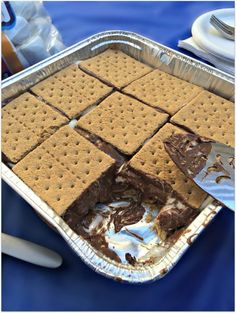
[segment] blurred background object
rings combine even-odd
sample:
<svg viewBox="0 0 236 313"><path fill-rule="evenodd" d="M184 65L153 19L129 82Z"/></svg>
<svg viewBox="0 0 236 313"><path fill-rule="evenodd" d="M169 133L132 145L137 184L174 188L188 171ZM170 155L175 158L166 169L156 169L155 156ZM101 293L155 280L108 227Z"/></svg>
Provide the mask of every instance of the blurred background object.
<svg viewBox="0 0 236 313"><path fill-rule="evenodd" d="M65 47L62 41L61 35L52 23L51 19L44 7L41 1L5 1L1 3L2 8L2 77L3 79L40 61L64 49Z"/></svg>
<svg viewBox="0 0 236 313"><path fill-rule="evenodd" d="M180 40L178 43L178 46L187 50L188 50L196 55L212 64L217 68L234 76L234 62L235 54L234 39L228 39L213 26L210 21L212 15L214 14L224 22L229 24L230 26L234 27L234 22L235 16L234 8L227 8L225 9L220 9L204 13L197 18L194 22L191 30L192 36L184 40Z"/></svg>

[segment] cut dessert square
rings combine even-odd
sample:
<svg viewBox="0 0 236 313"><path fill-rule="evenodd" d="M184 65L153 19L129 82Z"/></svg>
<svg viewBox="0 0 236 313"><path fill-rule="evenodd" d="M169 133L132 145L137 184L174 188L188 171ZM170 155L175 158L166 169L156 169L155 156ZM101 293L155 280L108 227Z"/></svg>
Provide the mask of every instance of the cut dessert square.
<svg viewBox="0 0 236 313"><path fill-rule="evenodd" d="M136 100L118 92L115 92L103 101L94 109L81 118L76 125L100 137L105 141L111 144L123 153L129 155L133 154L144 142L144 141L152 136L156 131L159 128L164 124L168 117L166 113L161 113L150 107Z"/></svg>
<svg viewBox="0 0 236 313"><path fill-rule="evenodd" d="M161 239L164 240L175 232L179 230L183 230L183 227L188 227L200 212L198 208L191 207L182 201L177 197L173 197L169 196L165 205L161 209L157 216L155 221L154 228L156 228L158 234Z"/></svg>
<svg viewBox="0 0 236 313"><path fill-rule="evenodd" d="M187 82L174 76L164 72L157 69L141 78L133 82L124 89L126 93L136 97L137 98L154 107L162 109L171 115L175 114L179 110L192 100L196 96L202 91L202 88Z"/></svg>
<svg viewBox="0 0 236 313"><path fill-rule="evenodd" d="M187 105L183 108L175 115L172 117L171 121L179 125L186 127L198 135L206 137L223 143L230 146L234 146L234 107L233 103L221 97L211 93L207 91L204 91L200 94Z"/></svg>
<svg viewBox="0 0 236 313"><path fill-rule="evenodd" d="M78 65L86 71L96 76L105 82L114 86L118 88L121 88L127 85L133 81L139 78L153 70L152 68L138 61L124 53L117 50L109 49L104 52L92 58L83 61Z"/></svg>
<svg viewBox="0 0 236 313"><path fill-rule="evenodd" d="M158 132L131 160L128 165L128 171L124 174L130 183L137 187L141 188L148 201L152 201L155 205L158 205L160 210L156 218L155 227L161 239L164 240L176 230L189 225L199 213L199 209L206 197L206 194L181 172L170 158L164 147L164 140L175 133L185 133L185 131L168 123L163 126Z"/></svg>
<svg viewBox="0 0 236 313"><path fill-rule="evenodd" d="M72 212L81 215L85 214L91 206L97 202L106 199L107 191L113 179L113 170L115 161L97 148L69 126L64 126L39 146L13 167L13 171L40 197L60 215L63 216Z"/></svg>
<svg viewBox="0 0 236 313"><path fill-rule="evenodd" d="M17 162L44 140L56 131L59 127L68 122L68 119L29 93L25 93L12 101L2 108L2 152L7 160L13 163Z"/></svg>
<svg viewBox="0 0 236 313"><path fill-rule="evenodd" d="M183 133L185 132L181 129L168 123L161 128L151 139L131 160L128 166L135 171L137 175L150 178L154 182L159 185L160 193L165 194L169 196L171 193L171 189L184 200L185 203L194 208L199 208L206 197L206 194L193 182L185 176L173 162L165 149L163 141L175 133Z"/></svg>
<svg viewBox="0 0 236 313"><path fill-rule="evenodd" d="M112 91L112 88L104 84L97 79L85 73L79 69L78 65L73 64L60 71L46 79L42 81L30 89L39 96L40 96L50 104L66 114L69 118L73 118L78 116L85 110L91 106L96 104Z"/></svg>

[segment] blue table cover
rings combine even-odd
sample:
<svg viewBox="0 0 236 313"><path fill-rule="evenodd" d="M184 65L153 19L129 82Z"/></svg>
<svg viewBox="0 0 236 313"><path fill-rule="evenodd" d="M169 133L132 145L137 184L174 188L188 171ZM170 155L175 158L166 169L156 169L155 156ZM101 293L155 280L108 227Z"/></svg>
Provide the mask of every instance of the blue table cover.
<svg viewBox="0 0 236 313"><path fill-rule="evenodd" d="M3 255L2 260L2 310L46 310L50 311L57 310L97 310L142 311L140 310L159 311L227 310L234 310L234 213L224 208L182 258L172 271L162 279L153 283L142 285L132 285L116 282L101 276L93 271L82 262L67 245L60 236L44 223L27 203L3 182L2 187L2 231L30 240L56 250L63 256L64 262L60 268L53 270L40 267ZM177 45L178 40L187 38L190 34L191 25L196 18L205 12L220 8L233 7L233 2L71 2L64 1L60 2L45 2L45 6L51 16L54 23L61 33L66 45L71 45L91 35L105 30L118 29L133 31L178 50Z"/></svg>

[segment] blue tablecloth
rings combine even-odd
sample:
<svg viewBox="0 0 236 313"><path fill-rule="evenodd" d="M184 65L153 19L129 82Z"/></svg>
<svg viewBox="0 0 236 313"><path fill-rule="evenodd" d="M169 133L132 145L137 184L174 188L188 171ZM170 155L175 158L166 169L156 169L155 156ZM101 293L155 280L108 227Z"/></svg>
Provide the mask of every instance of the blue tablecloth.
<svg viewBox="0 0 236 313"><path fill-rule="evenodd" d="M62 267L56 270L47 269L28 264L4 255L2 259L2 310L118 310L122 311L127 310L151 310L155 311L176 310L186 311L199 310L233 310L234 306L234 214L227 209L223 209L170 273L160 280L150 284L142 285L131 285L119 283L98 275L85 265L70 249L65 242L34 213L33 209L9 187L3 182L2 189L2 228L4 232L30 240L56 250L63 256L64 260ZM191 26L196 17L208 11L220 8L233 7L233 2L100 2L68 2L45 2L45 6L52 17L53 21L61 33L65 43L68 46L98 32L111 29L120 29L134 31L178 50L177 45L178 40L186 38L190 35Z"/></svg>

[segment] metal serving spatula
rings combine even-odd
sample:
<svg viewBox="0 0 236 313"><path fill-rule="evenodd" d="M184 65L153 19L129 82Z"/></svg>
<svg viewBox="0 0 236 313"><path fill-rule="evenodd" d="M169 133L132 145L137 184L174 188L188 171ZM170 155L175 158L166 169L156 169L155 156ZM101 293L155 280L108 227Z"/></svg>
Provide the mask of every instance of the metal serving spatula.
<svg viewBox="0 0 236 313"><path fill-rule="evenodd" d="M235 178L234 149L223 144L192 134L176 134L168 138L165 142L165 149L176 164L184 173L188 177L192 179L197 185L214 198L229 208L233 210L235 209Z"/></svg>

